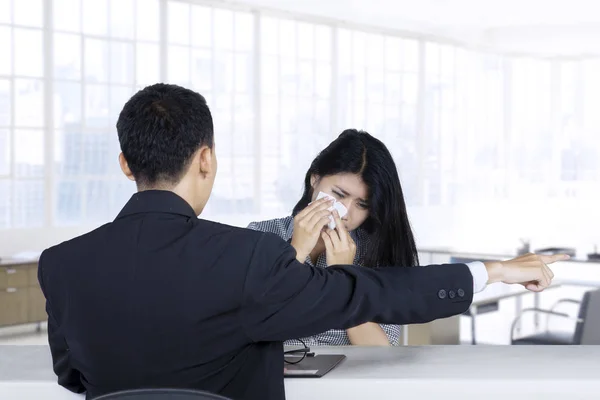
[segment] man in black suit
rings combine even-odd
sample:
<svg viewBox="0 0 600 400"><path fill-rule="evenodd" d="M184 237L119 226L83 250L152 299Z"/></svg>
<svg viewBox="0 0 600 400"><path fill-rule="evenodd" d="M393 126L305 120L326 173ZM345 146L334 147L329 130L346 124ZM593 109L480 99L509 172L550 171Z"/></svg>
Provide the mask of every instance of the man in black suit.
<svg viewBox="0 0 600 400"><path fill-rule="evenodd" d="M474 290L480 290L489 282L523 283L533 290L543 290L553 277L546 264L564 258L560 256L541 258L532 254L506 262L463 264L407 268L371 269L349 266L315 269L298 262L293 248L277 236L197 219L210 196L217 169L211 113L202 95L174 85L156 84L137 93L125 105L116 124L122 152L119 158L124 175L135 181L138 189L114 221L89 233L43 251L39 264L39 281L47 300L49 343L59 384L74 392L87 392L88 398L124 389L158 387L203 389L239 400L284 400L282 341L312 335L334 328L348 328L368 321L396 324L421 323L465 312L471 303ZM312 207L329 208L324 199Z"/></svg>

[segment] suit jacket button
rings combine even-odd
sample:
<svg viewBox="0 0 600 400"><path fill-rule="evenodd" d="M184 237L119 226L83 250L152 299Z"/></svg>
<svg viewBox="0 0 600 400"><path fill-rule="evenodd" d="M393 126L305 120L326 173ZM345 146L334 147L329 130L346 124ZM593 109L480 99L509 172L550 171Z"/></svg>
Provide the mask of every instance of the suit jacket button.
<svg viewBox="0 0 600 400"><path fill-rule="evenodd" d="M454 299L456 297L456 293L453 291L451 289L448 293L448 295L450 299Z"/></svg>
<svg viewBox="0 0 600 400"><path fill-rule="evenodd" d="M439 289L438 296L441 300L442 299L446 298L446 291L444 289L441 289L440 291Z"/></svg>
<svg viewBox="0 0 600 400"><path fill-rule="evenodd" d="M458 289L458 291L457 292L459 297L464 297L465 293L463 289Z"/></svg>

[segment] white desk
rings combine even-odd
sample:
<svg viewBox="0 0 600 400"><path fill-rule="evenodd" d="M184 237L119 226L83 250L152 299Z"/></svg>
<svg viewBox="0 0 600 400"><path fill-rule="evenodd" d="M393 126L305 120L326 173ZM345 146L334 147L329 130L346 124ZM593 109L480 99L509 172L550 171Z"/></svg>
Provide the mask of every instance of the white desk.
<svg viewBox="0 0 600 400"><path fill-rule="evenodd" d="M429 346L424 347L372 348L315 348L317 353L345 353L348 358L333 371L321 379L285 379L287 400L420 399L512 399L594 399L600 391L600 381L598 377L598 361L600 357L600 346ZM32 399L57 400L81 400L83 396L73 394L58 386L51 368L49 350L44 346L0 346L0 398L9 400Z"/></svg>

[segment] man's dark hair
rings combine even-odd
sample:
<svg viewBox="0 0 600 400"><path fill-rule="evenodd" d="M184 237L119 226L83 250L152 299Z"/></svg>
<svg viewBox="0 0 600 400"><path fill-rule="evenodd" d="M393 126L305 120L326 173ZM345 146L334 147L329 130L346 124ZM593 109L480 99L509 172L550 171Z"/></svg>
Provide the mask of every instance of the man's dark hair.
<svg viewBox="0 0 600 400"><path fill-rule="evenodd" d="M178 183L189 164L194 153L201 147L206 145L212 148L214 137L212 116L205 99L202 95L191 90L175 85L159 83L146 87L135 94L123 107L116 126L121 149L138 186L152 186L158 183L174 184Z"/></svg>

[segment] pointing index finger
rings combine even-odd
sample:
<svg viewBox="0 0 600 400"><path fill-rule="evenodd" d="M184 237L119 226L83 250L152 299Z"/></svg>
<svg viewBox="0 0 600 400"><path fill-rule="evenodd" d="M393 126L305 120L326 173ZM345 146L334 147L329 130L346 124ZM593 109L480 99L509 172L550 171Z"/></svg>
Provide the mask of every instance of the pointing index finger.
<svg viewBox="0 0 600 400"><path fill-rule="evenodd" d="M564 261L570 259L570 256L566 254L556 254L554 255L541 255L540 257L542 262L546 264L551 264L558 261Z"/></svg>

